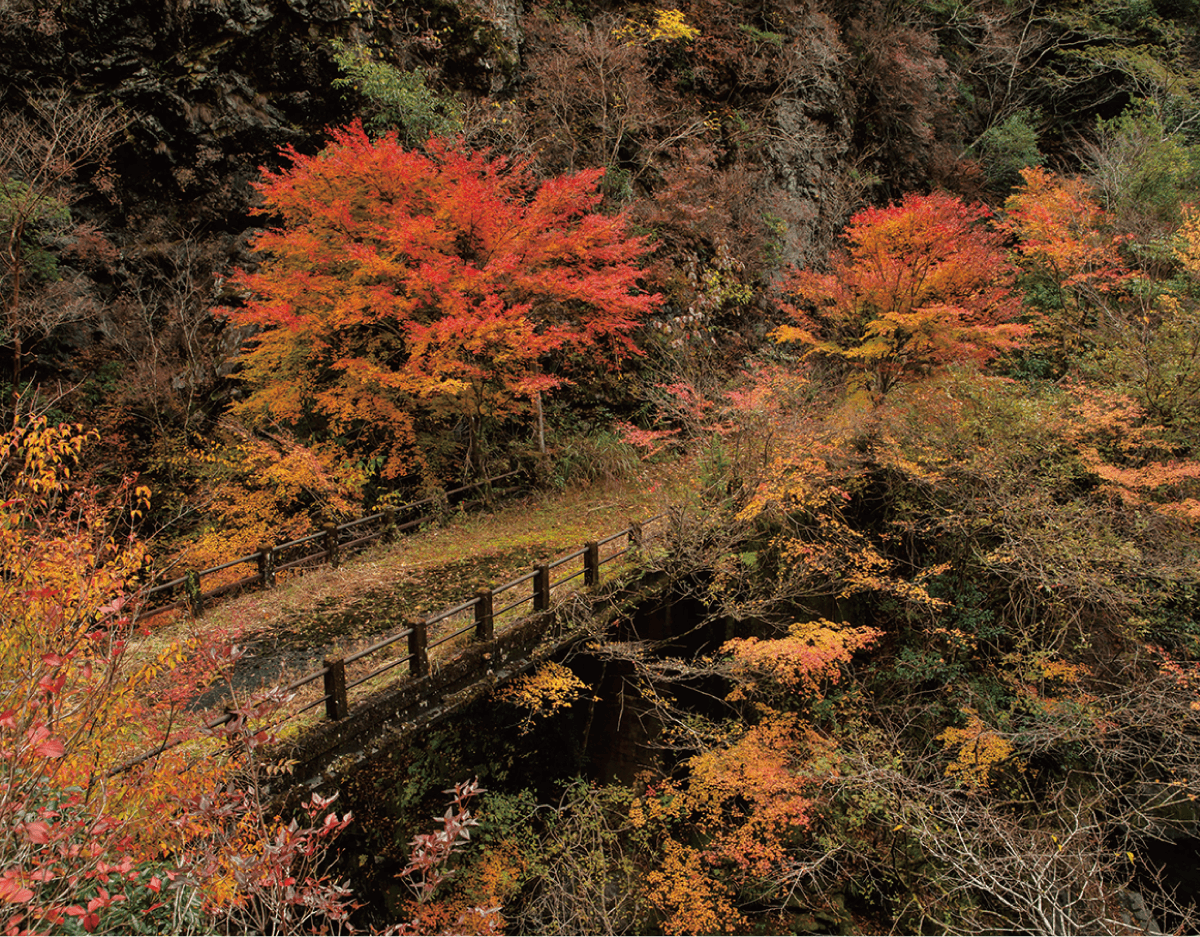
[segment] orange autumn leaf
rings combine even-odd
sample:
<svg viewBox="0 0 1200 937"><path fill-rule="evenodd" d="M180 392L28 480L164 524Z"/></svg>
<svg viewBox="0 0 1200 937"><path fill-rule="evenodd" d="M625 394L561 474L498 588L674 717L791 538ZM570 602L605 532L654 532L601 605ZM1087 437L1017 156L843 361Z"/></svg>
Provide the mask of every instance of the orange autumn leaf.
<svg viewBox="0 0 1200 937"><path fill-rule="evenodd" d="M745 920L736 910L730 899L729 889L710 873L700 851L667 837L663 845L662 864L645 875L646 897L662 916L662 934L708 934L744 932Z"/></svg>
<svg viewBox="0 0 1200 937"><path fill-rule="evenodd" d="M1071 289L1109 292L1119 288L1131 275L1117 252L1124 240L1110 232L1111 216L1096 202L1091 187L1081 180L1061 176L1038 167L1021 170L1023 184L1005 203L1005 219L1001 227L1017 239L1017 253L1025 267L1041 272Z"/></svg>
<svg viewBox="0 0 1200 937"><path fill-rule="evenodd" d="M1106 318L1116 317L1116 306L1134 277L1120 256L1120 249L1127 239L1112 232L1112 216L1101 208L1087 183L1034 167L1021 170L1023 184L1006 200L1000 228L1016 240L1015 255L1029 290L1030 304L1039 314L1037 343L1066 356L1085 346L1086 335Z"/></svg>
<svg viewBox="0 0 1200 937"><path fill-rule="evenodd" d="M795 623L789 627L787 637L763 640L756 638L732 639L724 644L723 651L734 654L734 674L745 680L760 674L791 690L816 694L822 682L837 684L839 677L839 665L848 661L855 651L869 646L883 635L878 629L864 626L859 627L820 619L812 622Z"/></svg>

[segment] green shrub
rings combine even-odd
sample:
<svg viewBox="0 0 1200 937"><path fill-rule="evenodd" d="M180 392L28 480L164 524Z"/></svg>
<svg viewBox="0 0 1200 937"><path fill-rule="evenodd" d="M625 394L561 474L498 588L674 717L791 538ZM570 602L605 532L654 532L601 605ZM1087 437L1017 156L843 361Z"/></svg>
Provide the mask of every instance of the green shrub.
<svg viewBox="0 0 1200 937"><path fill-rule="evenodd" d="M1007 193L1021 182L1020 169L1043 164L1043 156L1038 148L1037 112L1023 110L1011 116L1002 123L992 126L980 136L973 148L975 155L979 159L990 187L1001 193Z"/></svg>
<svg viewBox="0 0 1200 937"><path fill-rule="evenodd" d="M374 58L365 47L334 41L334 58L346 77L333 80L334 86L357 92L366 103L364 116L366 127L380 134L395 129L403 142L411 146L420 146L432 135L442 136L453 135L461 130L462 105L451 98L437 94L426 85L423 72L418 69L407 72Z"/></svg>

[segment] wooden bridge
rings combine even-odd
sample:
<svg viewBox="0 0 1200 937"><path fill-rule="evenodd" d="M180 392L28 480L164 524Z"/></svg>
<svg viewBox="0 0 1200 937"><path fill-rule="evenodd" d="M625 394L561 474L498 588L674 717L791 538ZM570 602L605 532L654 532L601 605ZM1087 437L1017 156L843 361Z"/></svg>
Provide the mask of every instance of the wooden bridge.
<svg viewBox="0 0 1200 937"><path fill-rule="evenodd" d="M295 766L285 786L319 788L349 765L384 749L400 735L409 735L446 717L599 628L640 592L603 579L618 565L636 570L646 551L666 545L664 515L658 515L586 544L495 588L479 588L471 598L426 618L410 621L392 635L349 655L325 657L322 667L296 679L279 694L295 702L281 719L276 713L268 731L287 739L276 746L277 753ZM169 741L110 772L117 774L151 759L186 740ZM241 718L229 711L205 724L210 732Z"/></svg>
<svg viewBox="0 0 1200 937"><path fill-rule="evenodd" d="M585 545L498 587L479 589L470 599L407 626L375 644L347 656L326 658L323 667L293 682L285 691L290 694L321 680L323 693L290 715L289 722L310 710L322 708L324 718L281 746L285 757L296 764L288 785L305 784L316 789L347 764L386 749L395 738L436 723L576 641L595 632L599 621L614 613L633 594L619 588L601 589L603 573L621 560L627 568L651 546L647 531L666 516L662 514ZM350 691L378 683L381 676L406 667L406 677L351 701ZM356 674L350 669L368 659L381 660L374 668Z"/></svg>

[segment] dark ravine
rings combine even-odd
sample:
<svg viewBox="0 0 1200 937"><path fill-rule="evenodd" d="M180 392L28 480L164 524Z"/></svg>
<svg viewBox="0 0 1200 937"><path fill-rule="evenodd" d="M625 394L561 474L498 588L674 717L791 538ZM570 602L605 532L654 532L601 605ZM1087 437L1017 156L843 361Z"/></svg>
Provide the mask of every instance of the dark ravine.
<svg viewBox="0 0 1200 937"><path fill-rule="evenodd" d="M440 790L475 775L489 792L506 794L531 793L553 802L574 777L635 788L661 769L654 712L640 696L628 668L598 651L608 641L670 643L672 629L682 626L685 643L712 637L712 627L696 632L693 602L677 595L658 573L602 590L587 604L573 599L569 608L528 618L490 642L473 644L424 678L400 681L365 701L340 723L325 723L273 752L295 763L289 775L273 782L277 805L287 810L304 801L312 790L327 796L337 791L339 810L351 810L356 818L342 839L343 853L337 867L362 901L357 924L380 927L402 912L403 887L395 882L408 860L408 841L427 812L439 806ZM550 660L563 662L589 686L579 706L560 710L527 734L516 727L522 711L493 694L509 682Z"/></svg>

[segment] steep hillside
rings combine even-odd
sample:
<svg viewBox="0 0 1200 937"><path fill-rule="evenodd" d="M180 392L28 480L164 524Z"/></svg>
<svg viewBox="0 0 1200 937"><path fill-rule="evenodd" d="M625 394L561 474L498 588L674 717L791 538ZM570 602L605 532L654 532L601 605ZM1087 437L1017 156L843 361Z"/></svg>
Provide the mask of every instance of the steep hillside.
<svg viewBox="0 0 1200 937"><path fill-rule="evenodd" d="M1196 930L1194 868L1200 832L1200 7L1197 0L783 0L662 4L183 0L158 8L137 0L0 0L0 426L0 818L0 922L7 931L308 932L354 923L419 933L1113 933ZM624 504L658 499L642 460L686 454L688 493L671 500L672 547L647 568L671 613L628 618L364 770L343 792L356 824L320 796L286 817L263 801L279 689L244 698L214 733L192 711L198 693L245 668L232 635L299 667L330 638L353 642L410 608L441 601L451 575L484 573L552 551L560 539L508 514L418 541L484 555L479 564L405 547L362 567L249 599L197 629L140 633L128 609L162 569L207 568L371 508L438 497L449 483L524 468L543 491L565 491L579 527L593 531L605 480L646 481ZM169 744L130 772L126 758ZM432 592L409 588L433 570Z"/></svg>
<svg viewBox="0 0 1200 937"><path fill-rule="evenodd" d="M698 2L675 7L355 2L187 2L167 5L9 0L0 12L3 137L0 170L6 180L5 352L14 388L31 383L22 403L96 424L111 442L105 481L137 467L164 489L163 523L201 495L204 479L177 477L195 449L219 449L237 441L237 428L219 423L238 387L228 379L253 328L233 327L221 312L244 298L228 277L239 267L254 267L247 238L270 218L250 218L260 167L282 166L281 145L312 154L327 141L325 130L362 114L375 132L390 126L416 146L434 129L505 157L528 159L539 178L588 167L604 168L605 211L623 208L653 246L644 288L662 293L664 305L637 340L648 352L638 386L688 370L739 367L780 319L776 282L787 265L820 266L854 208L937 186L970 197L1002 198L1025 164L1107 165L1112 186L1127 155L1105 147L1094 121L1146 98L1163 133L1188 132L1197 56L1189 4L1144 4L1134 16L1098 3L895 4L876 0L757 4ZM596 409L627 417L646 405L646 393L598 374L562 403L593 425ZM455 441L433 474L456 472Z"/></svg>

